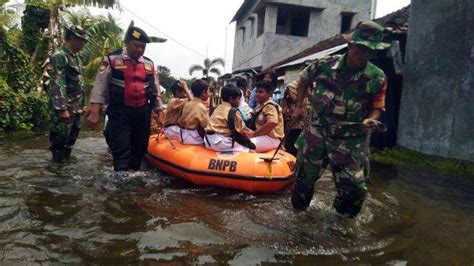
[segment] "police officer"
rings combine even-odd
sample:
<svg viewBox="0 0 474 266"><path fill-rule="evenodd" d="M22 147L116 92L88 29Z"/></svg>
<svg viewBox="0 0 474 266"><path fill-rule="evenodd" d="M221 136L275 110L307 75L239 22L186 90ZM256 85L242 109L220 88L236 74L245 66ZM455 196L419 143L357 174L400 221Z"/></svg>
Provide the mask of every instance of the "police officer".
<svg viewBox="0 0 474 266"><path fill-rule="evenodd" d="M363 166L367 159L367 154L363 152L364 148L364 143L368 129L374 127L384 108L385 102L385 75L383 71L368 61L379 50L388 48L389 44L382 42L384 28L373 21L365 21L358 24L352 34L347 53L317 60L301 72L297 100L297 106L293 115L294 120L299 118L304 111L303 99L308 89L314 84L309 123L298 140L299 148L297 160L296 180L292 190L291 202L296 210L303 210L308 207L313 196L315 181L320 178L329 164L332 171L337 191L337 195L333 205L337 212L349 217L355 217L361 209L366 193L364 170Z"/></svg>
<svg viewBox="0 0 474 266"><path fill-rule="evenodd" d="M146 46L151 40L142 29L135 27L130 27L125 35L125 48L117 50L106 56L100 65L90 97L88 124L91 128L95 128L99 125L101 105L107 104L106 112L108 119L105 132L105 137L112 151L114 171L139 170L143 157L147 150L150 131L151 111L160 112L162 104L158 94L159 82L153 62L148 58L143 56Z"/></svg>
<svg viewBox="0 0 474 266"><path fill-rule="evenodd" d="M72 26L65 29L65 43L54 52L50 59L50 68L49 72L51 79L49 94L49 102L51 111L50 140L53 161L58 162L62 162L70 158L72 148L76 141L80 130L80 118L85 102L84 94L83 67L80 59L77 54L82 50L87 40L85 31L79 26Z"/></svg>

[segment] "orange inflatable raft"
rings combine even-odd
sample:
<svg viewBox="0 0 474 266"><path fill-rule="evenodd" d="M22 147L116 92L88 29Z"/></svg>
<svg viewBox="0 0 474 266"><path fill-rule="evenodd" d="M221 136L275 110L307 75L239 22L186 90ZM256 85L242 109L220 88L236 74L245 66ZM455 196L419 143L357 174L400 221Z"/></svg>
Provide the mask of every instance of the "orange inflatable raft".
<svg viewBox="0 0 474 266"><path fill-rule="evenodd" d="M208 185L226 187L252 192L265 192L276 191L281 189L293 182L292 174L296 161L295 157L284 151L278 151L273 161L268 160L273 156L275 150L264 153L228 152L216 152L199 145L183 145L177 141L171 141L162 136L152 135L149 142L147 154L145 156L150 164L159 169L198 185Z"/></svg>

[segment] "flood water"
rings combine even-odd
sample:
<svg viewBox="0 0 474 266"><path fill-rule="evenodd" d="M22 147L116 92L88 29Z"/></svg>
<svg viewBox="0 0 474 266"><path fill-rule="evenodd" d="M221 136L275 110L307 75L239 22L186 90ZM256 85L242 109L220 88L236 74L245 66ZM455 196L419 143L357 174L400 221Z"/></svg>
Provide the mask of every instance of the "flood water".
<svg viewBox="0 0 474 266"><path fill-rule="evenodd" d="M197 187L144 165L145 170L128 175L113 173L105 142L98 132L81 132L71 163L60 165L51 163L46 135L23 137L3 137L0 142L0 264L38 264L42 263L103 264L143 264L173 262L189 264L232 264L236 265L275 264L294 264L313 265L317 264L434 265L473 265L474 258L474 181L454 176L446 177L413 168L373 165L368 197L362 213L356 220L341 218L330 208L335 192L332 180L326 176L317 183L315 198L307 211L298 213L293 210L289 201L290 193L288 189L277 193L267 194L249 193L210 187Z"/></svg>

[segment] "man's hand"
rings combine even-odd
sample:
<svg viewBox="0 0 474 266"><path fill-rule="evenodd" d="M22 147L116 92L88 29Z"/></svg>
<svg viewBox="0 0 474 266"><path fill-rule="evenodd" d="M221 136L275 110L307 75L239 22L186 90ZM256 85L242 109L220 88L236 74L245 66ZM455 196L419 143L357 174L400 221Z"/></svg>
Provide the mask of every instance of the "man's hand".
<svg viewBox="0 0 474 266"><path fill-rule="evenodd" d="M100 104L96 103L90 103L88 107L87 118L87 123L88 127L92 129L96 129L100 122Z"/></svg>
<svg viewBox="0 0 474 266"><path fill-rule="evenodd" d="M70 117L70 115L68 111L66 110L59 113L59 115L60 119L63 120L68 120Z"/></svg>
<svg viewBox="0 0 474 266"><path fill-rule="evenodd" d="M88 105L84 107L82 111L82 115L85 117L87 117L90 113L90 106Z"/></svg>
<svg viewBox="0 0 474 266"><path fill-rule="evenodd" d="M381 122L377 120L369 118L367 118L362 121L362 125L363 125L368 129L383 131L386 131L385 125Z"/></svg>
<svg viewBox="0 0 474 266"><path fill-rule="evenodd" d="M292 119L295 120L300 120L302 118L304 110L303 111L303 107L296 107L292 115Z"/></svg>

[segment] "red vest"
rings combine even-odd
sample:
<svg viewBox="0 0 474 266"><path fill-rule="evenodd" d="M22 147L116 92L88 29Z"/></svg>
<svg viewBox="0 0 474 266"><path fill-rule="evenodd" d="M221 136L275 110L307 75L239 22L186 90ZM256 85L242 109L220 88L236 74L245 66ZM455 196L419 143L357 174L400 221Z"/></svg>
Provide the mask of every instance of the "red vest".
<svg viewBox="0 0 474 266"><path fill-rule="evenodd" d="M108 56L112 72L112 77L109 88L109 105L123 105L131 107L141 107L148 103L152 95L152 86L154 86L155 78L155 72L153 62L147 58L143 57L143 59L135 62L129 57L123 54L121 49Z"/></svg>

